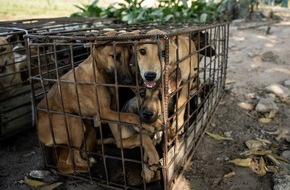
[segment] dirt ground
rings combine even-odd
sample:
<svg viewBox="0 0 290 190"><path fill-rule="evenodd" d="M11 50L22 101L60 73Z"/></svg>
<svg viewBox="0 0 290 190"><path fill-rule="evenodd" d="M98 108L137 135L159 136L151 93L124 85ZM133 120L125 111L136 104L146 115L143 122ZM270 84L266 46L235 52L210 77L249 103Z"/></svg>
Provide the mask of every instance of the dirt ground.
<svg viewBox="0 0 290 190"><path fill-rule="evenodd" d="M270 34L266 35L265 28L261 27L252 29L241 30L235 25L231 23L230 30L229 51L227 77L228 80L225 94L220 103L213 117L211 124L207 130L209 132L233 138L231 141L220 141L205 134L192 159L190 164L186 169L177 185L176 189L191 190L189 189L208 190L269 190L273 189L274 184L272 176L273 174L269 172L262 176L256 174L248 167L241 167L228 163L228 161L237 158L241 158L240 153L246 150L245 142L249 140L258 138L270 140L278 154L286 150L290 150L290 144L284 141L279 141L275 140L275 135L270 135L264 131L274 131L280 128L289 128L290 120L290 103L286 99L282 100L278 97L266 91L265 87L272 84L282 84L286 80L290 80L290 56L289 52L290 42L290 19L286 20L271 26ZM8 140L0 144L0 189L15 190L21 190L34 189L24 183L24 178L30 171L43 168L43 162L36 135L33 129ZM278 107L279 111L271 121L266 123L259 122L257 118L262 116L253 110L259 98L267 97L271 96ZM68 180L64 181L60 178L65 184L56 189L102 189L96 185L92 185L78 180ZM265 61L261 55L271 50L273 58ZM228 173L234 172L233 176L227 177L223 176ZM272 164L269 160L265 159L266 164Z"/></svg>

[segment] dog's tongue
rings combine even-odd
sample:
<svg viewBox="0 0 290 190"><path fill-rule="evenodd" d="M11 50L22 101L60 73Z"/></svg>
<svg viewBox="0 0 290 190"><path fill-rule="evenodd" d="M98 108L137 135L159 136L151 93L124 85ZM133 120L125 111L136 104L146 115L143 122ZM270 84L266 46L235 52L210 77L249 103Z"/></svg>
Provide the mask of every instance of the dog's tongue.
<svg viewBox="0 0 290 190"><path fill-rule="evenodd" d="M156 84L156 82L152 81L144 81L145 86L148 88L153 88Z"/></svg>

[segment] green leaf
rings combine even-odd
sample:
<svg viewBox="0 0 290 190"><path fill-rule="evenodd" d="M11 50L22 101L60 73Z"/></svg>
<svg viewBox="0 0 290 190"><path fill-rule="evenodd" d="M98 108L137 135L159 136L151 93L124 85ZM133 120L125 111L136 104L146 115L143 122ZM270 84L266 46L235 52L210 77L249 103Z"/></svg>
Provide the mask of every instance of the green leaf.
<svg viewBox="0 0 290 190"><path fill-rule="evenodd" d="M200 16L200 22L202 22L203 23L207 21L208 14L204 13Z"/></svg>
<svg viewBox="0 0 290 190"><path fill-rule="evenodd" d="M170 14L168 15L164 18L165 23L166 22L170 20L170 19L174 18L174 15Z"/></svg>
<svg viewBox="0 0 290 190"><path fill-rule="evenodd" d="M78 5L74 5L75 7L83 11L86 11L86 9L82 7L81 7Z"/></svg>

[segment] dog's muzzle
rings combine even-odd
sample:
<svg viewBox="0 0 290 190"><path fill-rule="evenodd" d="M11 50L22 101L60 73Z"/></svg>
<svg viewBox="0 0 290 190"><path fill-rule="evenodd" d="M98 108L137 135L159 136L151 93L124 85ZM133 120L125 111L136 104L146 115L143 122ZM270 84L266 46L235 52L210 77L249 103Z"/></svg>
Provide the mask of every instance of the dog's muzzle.
<svg viewBox="0 0 290 190"><path fill-rule="evenodd" d="M147 88L151 88L155 87L156 83L155 81L157 74L154 72L152 72L148 71L150 72L145 72L144 75L145 80L144 78L144 84Z"/></svg>
<svg viewBox="0 0 290 190"><path fill-rule="evenodd" d="M158 116L158 115L155 111L151 111L147 109L140 109L139 116L141 121L146 123L150 124L156 121Z"/></svg>

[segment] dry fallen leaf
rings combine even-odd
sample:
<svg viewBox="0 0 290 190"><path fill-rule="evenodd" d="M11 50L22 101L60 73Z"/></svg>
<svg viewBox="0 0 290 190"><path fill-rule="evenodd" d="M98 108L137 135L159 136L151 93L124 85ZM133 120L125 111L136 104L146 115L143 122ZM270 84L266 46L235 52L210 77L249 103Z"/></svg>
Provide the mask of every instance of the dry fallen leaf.
<svg viewBox="0 0 290 190"><path fill-rule="evenodd" d="M269 112L268 118L273 119L275 116L277 112L276 110L272 110L271 112L270 110L270 114Z"/></svg>
<svg viewBox="0 0 290 190"><path fill-rule="evenodd" d="M206 130L206 134L213 138L215 138L217 140L235 140L233 138L229 137L225 137L217 134L211 133L207 131Z"/></svg>
<svg viewBox="0 0 290 190"><path fill-rule="evenodd" d="M272 144L270 143L272 142L267 139L256 138L257 140L263 142L265 144L263 145L268 144Z"/></svg>
<svg viewBox="0 0 290 190"><path fill-rule="evenodd" d="M270 118L261 118L257 120L260 122L263 123L269 123L273 120Z"/></svg>
<svg viewBox="0 0 290 190"><path fill-rule="evenodd" d="M279 160L287 163L290 162L286 159L282 157L277 155L277 154L272 153L268 154L270 155L277 160Z"/></svg>
<svg viewBox="0 0 290 190"><path fill-rule="evenodd" d="M39 190L52 190L63 184L62 182L57 182L52 184L39 188L41 189Z"/></svg>
<svg viewBox="0 0 290 190"><path fill-rule="evenodd" d="M29 177L25 176L24 181L27 185L34 187L39 187L37 186L45 185L45 183L41 181L36 180L28 178Z"/></svg>
<svg viewBox="0 0 290 190"><path fill-rule="evenodd" d="M257 170L254 170L255 173L260 176L263 176L267 173L266 170L265 162L263 157L260 157L259 162L259 164Z"/></svg>
<svg viewBox="0 0 290 190"><path fill-rule="evenodd" d="M237 159L230 160L227 162L232 163L239 166L245 167L249 167L250 166L252 162L252 158L248 158L244 159L236 158Z"/></svg>
<svg viewBox="0 0 290 190"><path fill-rule="evenodd" d="M230 178L235 176L237 174L233 171L231 172L230 172L224 175L224 178Z"/></svg>
<svg viewBox="0 0 290 190"><path fill-rule="evenodd" d="M263 146L266 146L267 144L271 144L271 142L269 140L265 139L256 138L256 140L249 140L245 142L245 143L249 150L250 149L255 149L255 150L259 149Z"/></svg>
<svg viewBox="0 0 290 190"><path fill-rule="evenodd" d="M280 166L280 162L272 155L270 154L266 156L275 164L275 165Z"/></svg>
<svg viewBox="0 0 290 190"><path fill-rule="evenodd" d="M263 142L262 142L258 140L249 140L245 142L245 143L249 150L250 149L258 149L262 147L264 145Z"/></svg>
<svg viewBox="0 0 290 190"><path fill-rule="evenodd" d="M240 155L246 156L255 155L262 156L267 155L272 153L273 152L269 150L263 151L263 150L249 149L251 150L247 150L245 151L240 153Z"/></svg>
<svg viewBox="0 0 290 190"><path fill-rule="evenodd" d="M288 163L281 161L283 162L279 162L273 155L275 154L270 154L272 155L267 155L268 158L271 159L272 162L280 169L284 171L289 174L290 174L290 165Z"/></svg>
<svg viewBox="0 0 290 190"><path fill-rule="evenodd" d="M280 172L279 171L278 167L276 166L266 166L266 168L265 168L267 172L276 173Z"/></svg>
<svg viewBox="0 0 290 190"><path fill-rule="evenodd" d="M238 102L238 106L246 110L253 110L254 108L252 104L244 102L240 102L239 104Z"/></svg>

